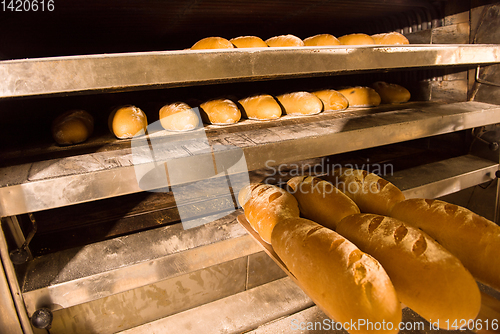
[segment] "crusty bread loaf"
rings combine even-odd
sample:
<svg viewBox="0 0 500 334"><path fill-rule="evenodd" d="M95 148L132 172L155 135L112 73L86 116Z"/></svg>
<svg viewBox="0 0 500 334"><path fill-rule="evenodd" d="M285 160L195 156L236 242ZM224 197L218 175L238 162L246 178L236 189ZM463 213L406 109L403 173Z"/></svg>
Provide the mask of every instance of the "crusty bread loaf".
<svg viewBox="0 0 500 334"><path fill-rule="evenodd" d="M299 92L295 92L284 94L277 96L278 100L283 107L284 110L287 115L311 115L320 113L323 109L323 103L318 97L313 94L308 92L301 91Z"/></svg>
<svg viewBox="0 0 500 334"><path fill-rule="evenodd" d="M341 44L339 40L334 36L330 34L317 34L319 35L312 36L307 38L303 41L305 46L330 46L339 45Z"/></svg>
<svg viewBox="0 0 500 334"><path fill-rule="evenodd" d="M220 37L207 37L200 40L194 44L191 48L192 50L211 49L223 49L234 48L234 45L228 40L224 38Z"/></svg>
<svg viewBox="0 0 500 334"><path fill-rule="evenodd" d="M77 144L86 141L93 131L94 125L94 119L87 111L81 110L70 110L60 115L53 120L51 129L52 135L57 144L62 145L68 145Z"/></svg>
<svg viewBox="0 0 500 334"><path fill-rule="evenodd" d="M304 46L304 42L298 37L293 35L288 34L290 35L283 35L272 37L266 40L266 44L270 47L297 47Z"/></svg>
<svg viewBox="0 0 500 334"><path fill-rule="evenodd" d="M257 184L253 183L246 186L241 189L238 195L239 204L243 207L246 219L264 241L271 244L271 234L274 227L280 220L289 217L299 217L300 213L297 201L290 193L274 185L262 184Z"/></svg>
<svg viewBox="0 0 500 334"><path fill-rule="evenodd" d="M375 259L359 250L355 245L337 233L312 221L301 218L288 218L277 223L272 232L272 246L274 250L290 271L297 279L303 289L320 308L330 317L344 326L349 333L397 333L402 316L401 307L394 288L384 269ZM367 326L350 326L361 319L380 327L381 331L375 331Z"/></svg>
<svg viewBox="0 0 500 334"><path fill-rule="evenodd" d="M383 33L372 35L371 36L376 44L391 45L400 45L409 44L408 40L405 36L400 33L396 32L392 32L388 33Z"/></svg>
<svg viewBox="0 0 500 334"><path fill-rule="evenodd" d="M159 111L159 116L160 122L163 128L167 130L176 131L187 131L195 129L199 126L199 118L197 113L187 104L183 102L178 102L164 105Z"/></svg>
<svg viewBox="0 0 500 334"><path fill-rule="evenodd" d="M230 39L230 41L235 47L240 48L247 48L264 47L268 47L268 46L260 37L254 36L241 36L234 38Z"/></svg>
<svg viewBox="0 0 500 334"><path fill-rule="evenodd" d="M371 45L375 44L375 43L372 37L366 34L362 33L353 33L355 34L350 34L342 36L338 38L339 42L343 45Z"/></svg>
<svg viewBox="0 0 500 334"><path fill-rule="evenodd" d="M200 107L200 114L204 122L208 124L212 124L221 125L237 123L241 118L241 113L237 105L232 101L228 99L214 99L201 104Z"/></svg>
<svg viewBox="0 0 500 334"><path fill-rule="evenodd" d="M372 84L372 86L379 95L381 99L381 103L401 103L406 102L410 99L411 95L409 91L405 88L397 84L392 83L388 83L381 81L379 81Z"/></svg>
<svg viewBox="0 0 500 334"><path fill-rule="evenodd" d="M289 190L298 201L301 215L306 218L314 221L322 225L334 230L338 222L349 215L359 213L360 211L356 204L347 196L328 182L312 176L297 176L288 181Z"/></svg>
<svg viewBox="0 0 500 334"><path fill-rule="evenodd" d="M354 201L362 212L367 213L372 213L384 215L389 215L391 209L395 204L404 200L405 198L402 192L395 185L372 173L362 170L348 168L346 169L337 169L330 175L324 177L329 181L333 183L337 188L343 192Z"/></svg>
<svg viewBox="0 0 500 334"><path fill-rule="evenodd" d="M108 126L110 130L117 138L122 139L131 138L135 136L145 134L147 129L147 118L145 113L139 108L135 106L131 105L126 105L128 106L119 107L113 110L110 114L108 120Z"/></svg>
<svg viewBox="0 0 500 334"><path fill-rule="evenodd" d="M479 289L472 275L467 271L459 260L425 233L414 227L396 219L374 214L355 214L347 217L338 223L336 231L352 242L363 251L369 254L379 261L386 271L392 281L401 302L415 311L427 320L439 324L440 328L451 329L452 324L463 320L467 323L475 319L480 310L481 300Z"/></svg>
<svg viewBox="0 0 500 334"><path fill-rule="evenodd" d="M409 199L398 203L392 209L390 215L421 229L436 240L458 258L476 279L495 288L500 290L500 227L494 223L480 216L465 208L439 200L421 199Z"/></svg>
<svg viewBox="0 0 500 334"><path fill-rule="evenodd" d="M338 90L338 92L345 96L348 99L350 107L367 107L378 106L381 102L381 98L377 92L373 88L367 87L358 86L356 87L352 87Z"/></svg>
<svg viewBox="0 0 500 334"><path fill-rule="evenodd" d="M323 103L324 107L324 111L341 111L347 109L349 105L348 99L341 93L335 90L331 89L322 90L313 92L313 94L319 98Z"/></svg>
<svg viewBox="0 0 500 334"><path fill-rule="evenodd" d="M249 119L262 120L270 120L280 118L282 114L282 110L281 107L273 96L265 94L263 95L256 95L245 98L238 101L242 107L243 116Z"/></svg>

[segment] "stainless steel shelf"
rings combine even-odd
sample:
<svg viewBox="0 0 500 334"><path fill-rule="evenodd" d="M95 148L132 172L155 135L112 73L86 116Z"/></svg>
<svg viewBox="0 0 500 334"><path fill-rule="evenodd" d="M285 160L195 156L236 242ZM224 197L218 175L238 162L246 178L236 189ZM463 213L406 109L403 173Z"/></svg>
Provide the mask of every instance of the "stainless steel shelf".
<svg viewBox="0 0 500 334"><path fill-rule="evenodd" d="M184 230L181 223L87 245L78 249L71 249L39 257L29 263L23 285L23 298L30 315L42 301L49 301L54 310L67 308L103 299L112 304L109 298L119 298L122 294L135 289L145 289L149 286L175 278L189 281L193 272L220 265L246 257L256 256L263 251L236 221L236 217L242 212L240 209L216 221L190 229ZM472 156L466 155L405 170L394 174L393 178L385 177L405 192L407 197L419 196L432 199L437 194L442 195L450 189L442 180L455 180L453 192L494 179L494 171L498 170L498 163ZM91 264L87 259L106 256L106 261ZM418 182L418 175L426 175L425 180ZM267 266L262 269L271 273L271 266ZM247 276L247 283L252 281Z"/></svg>
<svg viewBox="0 0 500 334"><path fill-rule="evenodd" d="M472 45L468 44L424 45L417 45L399 46L348 46L285 48L232 49L224 50L190 50L73 56L47 58L0 61L0 98L56 94L66 94L88 92L121 91L165 87L171 87L243 80L259 80L331 74L371 70L447 66L496 63L500 62L500 45Z"/></svg>
<svg viewBox="0 0 500 334"><path fill-rule="evenodd" d="M199 131L205 131L208 141L186 140L184 136L178 141L167 132L157 132L151 142L160 143L152 152L145 138L143 146L138 148L107 151L0 168L0 216L9 216L139 192L146 190L138 181L136 170L150 164L162 166L166 160L171 181L153 183L158 188L202 180L214 175L214 161L228 166L244 156L248 171L266 168L272 173L274 166L283 163L336 154L447 133L490 124L500 123L500 106L477 102L459 102L455 103L410 103L405 105L355 109L342 113L325 113L310 117L286 118L272 122L244 121L229 127L207 127ZM230 174L242 171L232 172L230 168L225 171ZM159 151L166 159L159 158Z"/></svg>

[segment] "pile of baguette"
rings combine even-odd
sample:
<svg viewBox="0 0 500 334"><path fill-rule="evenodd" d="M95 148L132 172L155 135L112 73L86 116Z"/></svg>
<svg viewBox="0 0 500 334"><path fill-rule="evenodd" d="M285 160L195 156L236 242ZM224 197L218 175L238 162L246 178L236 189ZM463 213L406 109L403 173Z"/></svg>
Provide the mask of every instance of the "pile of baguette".
<svg viewBox="0 0 500 334"><path fill-rule="evenodd" d="M363 170L341 169L322 179L310 176L297 176L288 181L286 190L273 185L263 184L250 184L240 191L238 198L246 219L263 241L267 242L310 297L330 318L342 324L350 324L358 320L374 324L381 333L397 333L402 319L402 305L409 307L425 319L443 329L457 329L468 325L477 317L481 307L481 294L476 280L500 291L500 226L462 207L438 200L420 199L406 199L396 186L374 174L370 174ZM373 328L344 328L351 333L373 333Z"/></svg>

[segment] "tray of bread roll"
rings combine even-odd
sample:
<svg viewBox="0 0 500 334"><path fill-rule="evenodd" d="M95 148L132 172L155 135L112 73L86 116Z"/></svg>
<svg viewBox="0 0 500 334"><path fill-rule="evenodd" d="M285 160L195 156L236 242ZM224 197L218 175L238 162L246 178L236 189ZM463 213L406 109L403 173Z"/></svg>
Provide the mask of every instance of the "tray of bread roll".
<svg viewBox="0 0 500 334"><path fill-rule="evenodd" d="M397 187L380 177L362 170L338 169L324 179L310 176L297 176L289 180L285 189L269 184L251 184L241 189L237 199L244 210L244 215L238 216L238 221L269 255L316 304L331 319L342 324L349 333L373 333L373 328L346 329L352 322L363 319L365 323L371 323L383 333L398 333L402 320L402 309L407 306L430 323L434 329L463 330L485 333L491 333L500 331L500 300L479 290L485 287L497 295L500 287L500 226L462 207L439 200L427 199L406 199Z"/></svg>

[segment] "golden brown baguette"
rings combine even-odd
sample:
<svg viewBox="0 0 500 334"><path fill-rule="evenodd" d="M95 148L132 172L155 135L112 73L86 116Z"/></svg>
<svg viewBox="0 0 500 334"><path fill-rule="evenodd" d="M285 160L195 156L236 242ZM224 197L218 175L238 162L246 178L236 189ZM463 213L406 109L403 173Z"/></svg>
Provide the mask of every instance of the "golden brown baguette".
<svg viewBox="0 0 500 334"><path fill-rule="evenodd" d="M401 307L394 288L386 272L375 259L359 250L355 245L337 233L312 221L301 218L290 218L281 221L274 227L271 240L273 248L292 274L296 277L303 289L311 298L329 317L342 324L349 333L375 333L366 326L350 326L361 319L381 326L385 324L378 333L397 333L402 316Z"/></svg>
<svg viewBox="0 0 500 334"><path fill-rule="evenodd" d="M273 185L263 184L257 184L253 183L241 189L238 195L238 200L244 211L246 219L263 240L268 243L271 243L271 233L278 220L290 217L299 217L300 213L297 201L293 196L285 190Z"/></svg>
<svg viewBox="0 0 500 334"><path fill-rule="evenodd" d="M416 228L397 219L374 214L356 214L347 217L338 223L336 231L352 242L363 251L369 254L379 261L387 272L394 285L400 301L415 311L428 321L438 324L440 328L451 329L452 324L463 320L467 322L475 319L479 312L481 304L481 295L476 282L459 260L425 233Z"/></svg>
<svg viewBox="0 0 500 334"><path fill-rule="evenodd" d="M472 274L478 280L500 291L500 227L494 223L480 216L465 208L439 200L423 199L409 199L395 205L392 209L391 216L411 224L423 230L457 257Z"/></svg>
<svg viewBox="0 0 500 334"><path fill-rule="evenodd" d="M359 208L361 212L388 215L393 205L405 199L403 193L395 186L391 183L376 175L363 170L353 169L336 169L331 176L327 176L326 179L334 184L337 188L343 192L355 202Z"/></svg>
<svg viewBox="0 0 500 334"><path fill-rule="evenodd" d="M314 221L328 228L335 230L337 223L347 216L353 214L361 212L356 204L348 197L330 183L316 177L308 176L297 176L288 181L289 190L298 201L300 211L303 217Z"/></svg>

